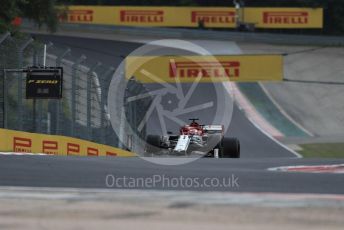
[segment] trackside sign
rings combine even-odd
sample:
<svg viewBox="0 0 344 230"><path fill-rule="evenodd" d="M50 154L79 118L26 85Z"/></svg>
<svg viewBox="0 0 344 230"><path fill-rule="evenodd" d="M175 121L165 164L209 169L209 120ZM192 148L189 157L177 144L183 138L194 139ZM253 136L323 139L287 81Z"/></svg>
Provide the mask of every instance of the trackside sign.
<svg viewBox="0 0 344 230"><path fill-rule="evenodd" d="M69 6L65 12L61 13L60 20L64 22L71 23L98 24L130 26L147 26L170 27L198 27L201 22L204 27L213 28L236 28L236 10L232 7L158 7L136 6ZM294 28L323 28L323 8L272 8L246 7L241 11L242 20L246 23L252 24L257 28L279 28L283 29ZM63 11L63 6L59 8Z"/></svg>
<svg viewBox="0 0 344 230"><path fill-rule="evenodd" d="M65 13L65 15L60 15L60 20L69 21L67 22L76 23L92 23L93 21L94 10L90 9L79 9L81 10L75 9L77 10L67 10Z"/></svg>
<svg viewBox="0 0 344 230"><path fill-rule="evenodd" d="M202 21L205 23L235 23L235 12L225 11L192 11L191 14L191 20L193 23L197 23L201 21Z"/></svg>
<svg viewBox="0 0 344 230"><path fill-rule="evenodd" d="M30 68L27 70L26 83L26 98L29 99L42 98L49 99L58 99L62 98L63 78L63 69L64 68L60 67L52 68Z"/></svg>
<svg viewBox="0 0 344 230"><path fill-rule="evenodd" d="M215 61L193 62L192 61L186 62L176 62L170 59L169 66L169 78L196 78L200 76L204 78L211 78L209 77L218 78L229 78L227 79L238 77L240 76L240 62L236 61L225 61L219 62Z"/></svg>
<svg viewBox="0 0 344 230"><path fill-rule="evenodd" d="M302 11L297 11L293 12L264 12L263 15L263 20L264 24L308 24L309 19L309 15L308 12Z"/></svg>
<svg viewBox="0 0 344 230"><path fill-rule="evenodd" d="M0 129L0 151L8 152L31 153L42 153L54 155L61 155L84 156L116 156L127 157L136 156L136 154L117 148L75 138L54 135L50 135L31 133L2 129Z"/></svg>
<svg viewBox="0 0 344 230"><path fill-rule="evenodd" d="M138 80L144 83L182 82L192 82L196 81L205 82L221 82L228 81L243 82L266 81L281 81L283 78L283 59L281 55L236 55L232 56L159 56L129 57L126 58L126 78L134 77Z"/></svg>
<svg viewBox="0 0 344 230"><path fill-rule="evenodd" d="M319 8L309 9L311 8L247 8L245 11L245 20L251 23L255 24L255 28L265 28L295 29L310 28L314 28L314 29L323 27L323 9Z"/></svg>
<svg viewBox="0 0 344 230"><path fill-rule="evenodd" d="M121 10L120 13L120 22L125 22L144 23L163 23L164 21L164 11L162 10Z"/></svg>
<svg viewBox="0 0 344 230"><path fill-rule="evenodd" d="M236 24L236 17L235 19L236 14L234 9L214 9L202 10L198 9L200 10L192 10L189 14L191 17L191 21L192 25L194 25L198 26L198 25L201 21L205 27L227 27L234 28Z"/></svg>

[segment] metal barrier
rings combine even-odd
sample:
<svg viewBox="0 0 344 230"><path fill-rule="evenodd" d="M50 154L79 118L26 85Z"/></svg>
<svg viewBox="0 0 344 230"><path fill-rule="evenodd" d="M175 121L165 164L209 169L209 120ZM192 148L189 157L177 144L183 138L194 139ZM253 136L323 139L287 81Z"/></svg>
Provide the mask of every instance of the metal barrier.
<svg viewBox="0 0 344 230"><path fill-rule="evenodd" d="M67 47L58 47L49 42L47 46L47 66L62 66L64 70L63 99L36 99L36 113L33 113L33 103L31 99L25 99L25 74L19 70L31 66L42 66L43 60L43 45L30 37L22 35L13 37L8 33L0 35L0 102L1 108L0 112L1 128L40 133L61 135L79 138L117 147L124 147L111 126L106 107L107 101L108 87L115 71L115 66L106 66L83 55L76 57L72 55L72 50ZM131 103L128 108L123 108L127 114L129 124L135 126L142 119L146 105ZM137 82L129 81L127 87L128 95L145 92L145 88ZM136 142L131 138L136 135L130 134L124 126L123 132L124 141L130 143ZM144 135L144 130L139 135Z"/></svg>

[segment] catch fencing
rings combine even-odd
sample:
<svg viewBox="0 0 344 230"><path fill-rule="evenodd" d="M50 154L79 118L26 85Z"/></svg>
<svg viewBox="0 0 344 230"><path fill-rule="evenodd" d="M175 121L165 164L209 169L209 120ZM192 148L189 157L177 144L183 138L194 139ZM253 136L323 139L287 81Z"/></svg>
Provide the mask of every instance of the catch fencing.
<svg viewBox="0 0 344 230"><path fill-rule="evenodd" d="M136 135L129 133L131 129L124 127L120 129L124 133L116 134L111 125L110 118L107 108L107 98L110 82L114 75L116 66L107 66L82 54L75 57L72 49L68 47L57 46L51 42L47 44L47 53L46 66L55 67L61 66L64 70L63 80L63 99L35 99L36 103L31 99L25 99L25 74L20 70L33 66L43 66L43 56L44 44L26 35L12 36L8 33L0 35L0 115L1 127L7 129L47 134L69 136L117 147L132 149L136 140L132 138L145 137L145 129ZM145 102L124 104L124 109L128 122L123 122L123 126L128 125L135 127L139 124L151 100L147 99ZM126 96L136 95L145 92L144 86L135 81L128 81ZM34 104L37 105L34 113ZM118 135L122 137L120 142Z"/></svg>

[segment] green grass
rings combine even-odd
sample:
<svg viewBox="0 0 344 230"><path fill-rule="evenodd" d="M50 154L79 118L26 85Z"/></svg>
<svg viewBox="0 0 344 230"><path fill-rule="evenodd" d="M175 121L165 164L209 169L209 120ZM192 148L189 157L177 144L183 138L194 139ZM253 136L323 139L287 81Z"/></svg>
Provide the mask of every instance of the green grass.
<svg viewBox="0 0 344 230"><path fill-rule="evenodd" d="M307 158L317 157L330 158L344 158L344 143L324 143L320 144L304 144L299 146L304 150L299 151L299 153L303 156Z"/></svg>

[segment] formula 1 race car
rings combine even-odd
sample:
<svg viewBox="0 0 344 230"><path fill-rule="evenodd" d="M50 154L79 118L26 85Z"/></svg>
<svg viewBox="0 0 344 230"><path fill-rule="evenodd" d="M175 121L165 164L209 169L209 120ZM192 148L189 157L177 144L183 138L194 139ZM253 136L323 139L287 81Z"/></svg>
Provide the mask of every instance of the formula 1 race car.
<svg viewBox="0 0 344 230"><path fill-rule="evenodd" d="M180 128L180 135L174 135L169 132L167 136L152 135L148 135L146 139L145 156L161 155L162 153L166 153L176 155L191 155L191 153L196 153L201 154L205 157L236 158L240 158L240 143L238 139L224 137L224 129L222 125L201 125L196 121L199 119L192 118L190 125L186 125Z"/></svg>

